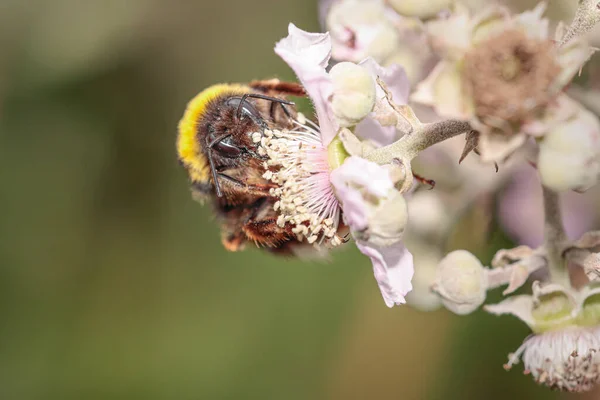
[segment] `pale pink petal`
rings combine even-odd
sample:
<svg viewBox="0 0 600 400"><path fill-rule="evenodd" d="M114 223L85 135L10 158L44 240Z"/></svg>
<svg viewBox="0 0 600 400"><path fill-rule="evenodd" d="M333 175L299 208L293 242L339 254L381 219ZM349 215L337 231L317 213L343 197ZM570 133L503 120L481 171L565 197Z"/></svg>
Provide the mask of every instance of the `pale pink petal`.
<svg viewBox="0 0 600 400"><path fill-rule="evenodd" d="M328 33L310 33L297 28L294 24L290 24L288 28L289 35L276 44L275 51L295 72L311 99L318 119L323 144L328 145L337 133L338 127L334 120L329 106L328 99L332 93L332 82L326 70L331 54L331 41Z"/></svg>
<svg viewBox="0 0 600 400"><path fill-rule="evenodd" d="M341 204L345 221L352 230L364 230L368 224L369 208L365 198L365 194L378 198L386 197L394 185L388 170L377 164L366 160L360 157L352 156L347 158L341 166L331 172L330 177L331 183L335 189L336 195Z"/></svg>
<svg viewBox="0 0 600 400"><path fill-rule="evenodd" d="M440 61L431 72L426 79L418 84L414 92L411 96L411 100L418 103L432 107L438 115L448 118L469 119L474 116L474 109L470 97L463 86L460 63L448 61Z"/></svg>
<svg viewBox="0 0 600 400"><path fill-rule="evenodd" d="M398 133L395 126L383 126L377 121L371 117L369 115L355 126L355 135L364 140L372 141L375 146L380 147L388 145L398 140Z"/></svg>
<svg viewBox="0 0 600 400"><path fill-rule="evenodd" d="M367 244L363 242L357 242L357 246L361 252L370 258L373 264L374 275L382 294L382 296L387 306L391 308L395 305L400 305L406 303L405 297L412 289L412 284L411 282L414 272L413 256L401 242L394 246L382 248Z"/></svg>
<svg viewBox="0 0 600 400"><path fill-rule="evenodd" d="M393 102L398 105L407 105L410 88L410 83L404 69L400 65L394 64L385 68L381 66L373 59L370 57L361 62L360 65L366 68L372 75L375 78L379 77L385 84L392 95ZM356 135L365 140L369 140L378 146L384 146L392 143L398 139L398 133L395 126L383 126L370 115L356 126L355 131ZM380 86L376 84L376 95L377 101L383 101L387 103L384 92Z"/></svg>
<svg viewBox="0 0 600 400"><path fill-rule="evenodd" d="M408 100L410 88L410 82L403 67L397 64L393 64L385 68L378 64L373 58L369 57L358 64L365 68L375 77L379 77L386 85L393 97L394 102L399 105L404 105L408 103ZM381 98L385 95L382 89L377 85L377 98Z"/></svg>
<svg viewBox="0 0 600 400"><path fill-rule="evenodd" d="M512 296L497 304L484 306L484 309L491 314L498 315L510 314L517 317L531 327L534 325L534 319L532 314L533 304L533 298L528 295L519 295L515 296Z"/></svg>

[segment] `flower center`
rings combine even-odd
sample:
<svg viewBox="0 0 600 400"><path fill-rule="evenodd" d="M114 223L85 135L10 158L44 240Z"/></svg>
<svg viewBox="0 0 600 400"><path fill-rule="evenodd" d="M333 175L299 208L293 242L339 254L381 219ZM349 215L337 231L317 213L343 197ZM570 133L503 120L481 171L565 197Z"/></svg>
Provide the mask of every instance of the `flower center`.
<svg viewBox="0 0 600 400"><path fill-rule="evenodd" d="M337 233L341 213L339 204L329 180L330 167L330 159L337 163L342 156L339 149L330 151L322 144L318 126L299 113L295 121L296 129L283 131L267 130L253 134L253 140L259 144L259 154L267 157L264 178L276 184L279 187L271 189L270 194L278 199L273 208L279 213L277 224L282 228L288 225L299 241L306 240L310 243L321 245L336 246L343 242Z"/></svg>
<svg viewBox="0 0 600 400"><path fill-rule="evenodd" d="M477 116L486 124L500 127L517 125L532 117L556 95L551 88L560 71L556 61L554 43L530 38L521 30L514 29L502 33L482 42L467 54L464 63L463 85L473 96Z"/></svg>
<svg viewBox="0 0 600 400"><path fill-rule="evenodd" d="M346 151L342 141L336 136L328 146L327 149L328 158L328 162L330 170L333 170L341 166L346 158L351 155Z"/></svg>
<svg viewBox="0 0 600 400"><path fill-rule="evenodd" d="M506 81L511 81L516 79L521 71L522 64L518 57L512 56L502 62L501 67L501 74L502 78Z"/></svg>
<svg viewBox="0 0 600 400"><path fill-rule="evenodd" d="M509 370L522 357L525 367L525 372L530 373L538 383L543 384L551 388L573 392L582 392L591 390L596 384L600 383L600 326L588 328L578 328L572 327L537 335L527 339L515 353L510 355L509 363L504 367Z"/></svg>

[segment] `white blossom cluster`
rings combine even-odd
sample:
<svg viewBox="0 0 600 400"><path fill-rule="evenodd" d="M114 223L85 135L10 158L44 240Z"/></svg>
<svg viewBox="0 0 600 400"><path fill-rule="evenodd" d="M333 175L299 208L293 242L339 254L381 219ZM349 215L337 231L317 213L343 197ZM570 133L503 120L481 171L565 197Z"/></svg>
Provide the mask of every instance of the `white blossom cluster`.
<svg viewBox="0 0 600 400"><path fill-rule="evenodd" d="M586 35L600 20L600 1L581 0L571 21L555 23L544 17L547 4L542 2L532 9L518 14L498 3L475 10L463 2L448 0L321 0L321 22L331 38L334 66L329 70L333 83L331 95L332 112L345 133L337 135L348 152L380 165L396 165L399 175L396 185L408 201L408 224L405 210L400 211L405 244L414 257L413 291L407 295L408 303L422 309L434 309L442 305L454 313L466 315L482 307L491 314L512 314L527 324L534 333L509 359L507 370L522 359L526 371L540 384L566 391L587 391L600 383L600 231L592 230L597 227L597 183L600 177L600 120L580 100L589 94L581 87L575 99L570 88L596 50L587 43ZM518 244L518 248L499 250L488 267L466 249L445 253L448 236L458 218L469 213L477 215L479 225L488 226L497 202L499 222ZM403 66L411 84L407 103L399 102L379 77L374 88L367 72L355 64L367 58L385 67ZM488 290L505 286L503 302L485 306ZM368 133L374 123L386 134L378 137ZM429 172L437 177L434 190L426 190L428 183ZM518 289L531 287L531 294L514 294Z"/></svg>

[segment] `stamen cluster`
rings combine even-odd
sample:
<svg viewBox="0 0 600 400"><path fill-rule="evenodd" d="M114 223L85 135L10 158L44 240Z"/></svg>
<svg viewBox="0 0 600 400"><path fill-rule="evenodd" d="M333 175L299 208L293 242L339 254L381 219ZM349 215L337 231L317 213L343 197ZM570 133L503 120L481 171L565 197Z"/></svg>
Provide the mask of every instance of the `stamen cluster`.
<svg viewBox="0 0 600 400"><path fill-rule="evenodd" d="M329 181L329 168L326 149L322 144L317 126L300 114L295 122L297 129L291 130L266 130L262 133L257 132L253 134L253 141L259 144L259 154L266 157L264 178L279 186L270 190L270 194L278 199L273 207L279 214L277 224L282 228L288 225L300 241L304 240L312 244L324 244L332 247L342 244L342 239L337 235L340 219L340 210L339 205Z"/></svg>

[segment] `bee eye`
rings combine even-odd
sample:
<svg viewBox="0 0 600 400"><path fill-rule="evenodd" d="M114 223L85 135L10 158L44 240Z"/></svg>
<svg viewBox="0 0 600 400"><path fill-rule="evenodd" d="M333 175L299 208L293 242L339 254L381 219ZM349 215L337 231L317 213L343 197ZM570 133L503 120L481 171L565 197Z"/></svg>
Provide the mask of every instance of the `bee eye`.
<svg viewBox="0 0 600 400"><path fill-rule="evenodd" d="M252 119L256 123L260 125L262 120L262 118L258 110L248 101L244 99L236 97L234 97L227 100L227 104L235 109L239 109L241 103L242 103L240 111L242 116L246 115Z"/></svg>
<svg viewBox="0 0 600 400"><path fill-rule="evenodd" d="M218 152L221 155L228 158L234 158L238 157L241 153L241 149L229 143L229 138L227 138L222 140L215 143L212 147L213 150Z"/></svg>

